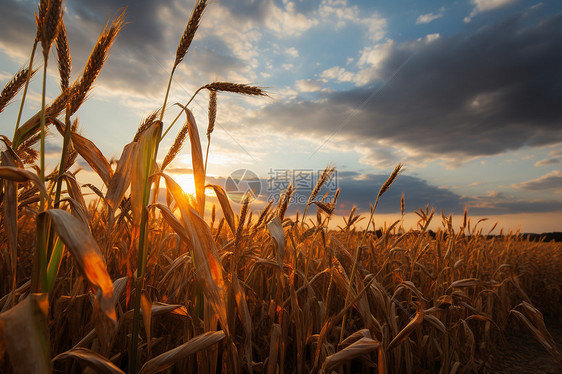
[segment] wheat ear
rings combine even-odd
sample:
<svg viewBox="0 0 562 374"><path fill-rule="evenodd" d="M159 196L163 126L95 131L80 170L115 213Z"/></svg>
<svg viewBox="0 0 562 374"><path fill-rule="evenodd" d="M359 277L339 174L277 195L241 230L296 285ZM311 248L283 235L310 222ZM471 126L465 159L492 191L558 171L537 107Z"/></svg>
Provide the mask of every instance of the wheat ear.
<svg viewBox="0 0 562 374"><path fill-rule="evenodd" d="M28 68L21 68L14 76L6 85L0 94L0 112L4 111L3 110L16 95L28 79L28 74L30 78L35 74L36 70L29 71Z"/></svg>

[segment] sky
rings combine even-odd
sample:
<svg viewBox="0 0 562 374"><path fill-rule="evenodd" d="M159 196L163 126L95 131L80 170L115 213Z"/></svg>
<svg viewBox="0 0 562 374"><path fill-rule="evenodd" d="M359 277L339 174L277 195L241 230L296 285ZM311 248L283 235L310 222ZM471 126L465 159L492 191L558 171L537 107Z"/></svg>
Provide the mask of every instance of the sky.
<svg viewBox="0 0 562 374"><path fill-rule="evenodd" d="M253 206L258 210L290 180L298 185L294 209L300 209L320 171L328 165L336 166L336 173L325 190L333 194L337 187L341 190L335 215L346 215L355 204L359 212L367 212L380 187L398 162L404 162L405 170L377 206L378 224L400 216L400 196L405 193L407 223L416 225L415 211L428 205L439 213L461 215L466 207L474 221L486 216L488 229L498 220L498 228L528 232L562 231L562 1L492 0L423 1L281 0L211 0L190 50L175 74L165 124L169 123L178 112L177 101L185 104L197 88L214 81L228 81L265 87L270 96L261 98L218 93L217 125L212 135L208 167L208 181L225 187L230 175L252 176L261 183L259 195ZM64 15L72 57L73 77L77 77L105 22L126 6L126 26L121 32L87 102L79 109L80 131L109 158L118 158L144 117L161 105L178 43L194 4L194 0L101 0L97 1L67 0ZM29 58L35 32L36 1L0 0L0 83L2 87ZM191 160L188 144L167 171L190 190ZM191 105L206 147L208 93L202 91ZM0 133L12 138L18 105L17 100L1 114ZM40 108L40 78L34 78L25 112L28 117ZM50 100L58 94L58 75L55 62L50 62L47 89ZM53 133L47 140L53 164L62 140ZM163 141L159 159L163 159L179 128L177 124ZM85 167L81 179L85 183L96 176Z"/></svg>

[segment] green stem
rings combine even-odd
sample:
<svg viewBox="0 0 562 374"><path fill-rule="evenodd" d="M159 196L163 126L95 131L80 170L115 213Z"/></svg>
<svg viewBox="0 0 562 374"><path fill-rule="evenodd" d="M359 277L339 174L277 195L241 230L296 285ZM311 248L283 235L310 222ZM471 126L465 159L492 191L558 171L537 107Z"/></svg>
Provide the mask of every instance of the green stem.
<svg viewBox="0 0 562 374"><path fill-rule="evenodd" d="M172 70L170 75L168 84L165 96L164 101L161 112L160 117L160 121L162 121L167 103L168 98L171 86L173 75L175 71L176 66L174 66Z"/></svg>
<svg viewBox="0 0 562 374"><path fill-rule="evenodd" d="M31 77L32 68L36 49L38 42L37 37L34 41L31 54L30 61L29 60L27 79L25 84L19 109L14 133L13 141L15 141L16 134L20 123L23 110L24 103L26 98L28 88Z"/></svg>
<svg viewBox="0 0 562 374"><path fill-rule="evenodd" d="M65 120L65 131L63 141L62 151L58 174L57 178L55 195L54 204L55 209L59 208L60 202L60 198L62 191L62 177L64 169L64 165L65 161L68 151L68 145L70 142L71 127L70 120L70 110L71 109L67 108ZM55 244L55 235L54 231L49 228L48 240L46 249L47 255L48 263L51 258ZM58 265L52 269L55 269L53 275L48 276L49 282L55 282L52 278L56 277L58 270ZM47 287L50 293L51 287L52 286ZM58 261L60 266L60 258ZM46 274L48 271L46 269Z"/></svg>
<svg viewBox="0 0 562 374"><path fill-rule="evenodd" d="M210 134L206 137L208 138L208 142L206 152L205 161L204 170L204 174L206 177L207 164L209 151L210 145Z"/></svg>
<svg viewBox="0 0 562 374"><path fill-rule="evenodd" d="M58 208L60 203L59 203L62 187L62 175L63 173L65 160L68 152L68 145L70 142L71 130L70 115L70 111L67 107L65 122L65 131L63 140L62 153L60 162L58 175L55 195L54 206L56 208Z"/></svg>
<svg viewBox="0 0 562 374"><path fill-rule="evenodd" d="M129 374L136 374L138 370L137 359L138 341L138 337L140 325L140 307L141 295L144 281L145 269L147 258L147 237L148 211L146 208L150 197L151 183L149 183L150 174L149 172L154 161L157 157L159 145L161 141L167 132L163 135L160 135L156 144L153 156L147 164L146 180L144 181L143 202L140 225L137 268L137 277L135 280L135 292L133 322L131 337L131 348L129 354ZM160 121L164 120L163 119L172 81L176 66L174 66L171 72L169 79L165 96L160 115Z"/></svg>
<svg viewBox="0 0 562 374"><path fill-rule="evenodd" d="M156 143L155 149L150 162L146 166L148 170L145 174L146 178L144 185L143 198L143 203L140 226L137 268L137 277L135 280L135 292L134 309L132 330L131 339L131 348L129 354L129 374L135 374L138 372L137 358L138 342L138 337L140 325L140 303L144 280L145 270L147 259L147 239L148 211L146 207L149 201L151 188L151 183L149 182L151 165L153 165L152 161L156 160L160 141ZM160 135L159 139L163 139Z"/></svg>
<svg viewBox="0 0 562 374"><path fill-rule="evenodd" d="M183 111L183 110L178 113L178 114L165 131L161 137L161 139L163 139L180 117L182 115ZM187 107L193 100L197 94L201 91L202 87L195 92L187 103L184 107L187 108Z"/></svg>
<svg viewBox="0 0 562 374"><path fill-rule="evenodd" d="M138 372L137 358L138 344L138 337L140 325L140 309L141 295L143 287L146 261L147 256L146 249L146 243L147 235L146 226L148 222L148 210L143 205L139 237L139 253L137 267L137 276L135 280L135 290L134 309L132 330L131 339L131 349L129 353L129 373L134 374Z"/></svg>
<svg viewBox="0 0 562 374"><path fill-rule="evenodd" d="M46 80L47 68L47 57L49 56L44 56L43 78L42 87L41 115L40 124L40 133L41 137L40 142L40 180L43 184L45 181L45 124L46 120L45 111ZM41 209L43 210L45 201L42 193L41 196Z"/></svg>

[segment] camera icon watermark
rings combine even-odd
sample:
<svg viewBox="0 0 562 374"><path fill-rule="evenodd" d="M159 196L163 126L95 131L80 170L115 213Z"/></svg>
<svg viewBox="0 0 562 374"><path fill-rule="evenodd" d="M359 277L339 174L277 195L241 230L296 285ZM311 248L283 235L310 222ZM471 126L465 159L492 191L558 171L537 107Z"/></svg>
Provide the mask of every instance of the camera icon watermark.
<svg viewBox="0 0 562 374"><path fill-rule="evenodd" d="M255 173L248 169L239 169L230 174L230 175L225 182L225 191L227 195L233 202L240 203L243 201L245 195L249 194L250 202L256 199L260 195L262 187L260 179Z"/></svg>
<svg viewBox="0 0 562 374"><path fill-rule="evenodd" d="M267 179L261 179L252 171L248 169L239 169L230 174L225 183L225 191L230 199L234 202L241 203L246 194L250 194L250 202L260 197L266 201L279 202L280 197L291 183L296 190L290 201L290 205L303 205L307 203L310 195L314 189L324 169L284 169L280 168L276 169L270 168L267 174ZM326 193L331 194L335 193L338 188L338 179L337 170L336 169L324 183L322 189L322 194Z"/></svg>

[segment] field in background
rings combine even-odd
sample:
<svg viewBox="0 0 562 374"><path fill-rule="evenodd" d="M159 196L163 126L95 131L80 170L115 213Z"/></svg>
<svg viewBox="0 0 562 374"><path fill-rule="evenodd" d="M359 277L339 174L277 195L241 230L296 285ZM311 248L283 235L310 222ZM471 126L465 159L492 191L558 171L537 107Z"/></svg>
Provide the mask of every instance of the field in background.
<svg viewBox="0 0 562 374"><path fill-rule="evenodd" d="M17 120L14 134L1 135L0 326L0 372L81 372L86 366L105 373L207 372L306 373L310 372L447 373L490 371L508 332L524 330L561 364L562 356L542 317L559 318L562 299L562 244L554 242L530 241L518 234L490 237L465 214L461 225L454 226L452 217L438 216L428 208L417 211L417 229L404 230L402 219L376 226L373 220L378 200L399 177L402 165L398 165L374 197L369 216L359 217L353 208L338 230L330 229L338 193L329 199L319 194L334 169L326 168L302 212L295 217L285 217L294 188L290 186L275 204L253 212L249 194L235 213L222 186L204 184L218 95L230 93L258 96L267 94L259 87L216 81L198 89L209 94L209 111L205 149L188 101L171 124L163 123L173 73L185 57L207 4L198 0L179 44L163 104L145 119L117 162L110 163L92 141L80 135L76 114L95 81L125 20L121 13L105 26L81 74L71 83L71 63L60 0L41 1L36 15L38 28L29 65L17 73L0 94L0 111L18 96L23 107L31 76L43 73L43 98L47 63L58 63L61 91L52 103L43 102L42 110L30 118ZM185 143L189 143L196 193L189 196L165 171ZM46 170L44 142L47 128L62 144L60 163L54 170ZM101 178L103 186L83 185L73 166L81 156ZM182 121L173 145L164 158L158 157L159 146L177 121ZM205 217L205 189L211 189L219 200L209 217ZM166 186L166 203L155 200L150 192ZM36 72L32 66L42 58L44 65ZM87 204L84 195L92 192L97 196ZM48 59L56 49L57 60ZM437 221L438 230L428 230Z"/></svg>

